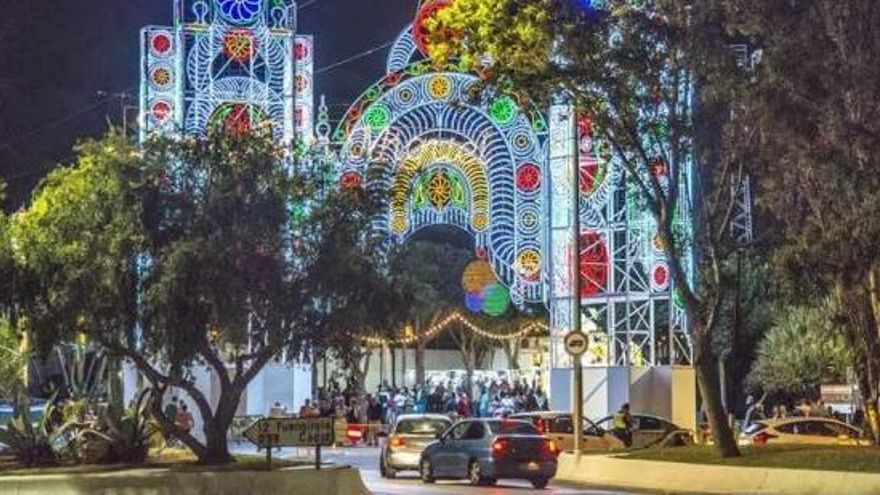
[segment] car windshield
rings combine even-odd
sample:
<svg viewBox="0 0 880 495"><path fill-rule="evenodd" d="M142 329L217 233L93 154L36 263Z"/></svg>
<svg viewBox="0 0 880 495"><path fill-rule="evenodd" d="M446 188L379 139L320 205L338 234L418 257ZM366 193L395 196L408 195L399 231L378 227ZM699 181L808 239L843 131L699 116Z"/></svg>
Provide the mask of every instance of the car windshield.
<svg viewBox="0 0 880 495"><path fill-rule="evenodd" d="M758 421L747 426L742 432L749 435L757 433L765 429L767 425Z"/></svg>
<svg viewBox="0 0 880 495"><path fill-rule="evenodd" d="M396 433L401 434L434 435L445 430L450 426L451 422L438 419L407 419L399 422L396 429Z"/></svg>
<svg viewBox="0 0 880 495"><path fill-rule="evenodd" d="M519 421L489 421L487 423L494 434L513 434L526 435L530 434L535 435L540 435L537 429L531 424Z"/></svg>

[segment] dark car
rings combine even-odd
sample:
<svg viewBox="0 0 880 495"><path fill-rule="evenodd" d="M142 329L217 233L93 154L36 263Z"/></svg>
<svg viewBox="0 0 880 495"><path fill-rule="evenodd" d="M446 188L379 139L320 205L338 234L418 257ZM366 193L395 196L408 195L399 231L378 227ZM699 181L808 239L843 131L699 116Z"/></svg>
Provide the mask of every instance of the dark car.
<svg viewBox="0 0 880 495"><path fill-rule="evenodd" d="M491 419L472 419L458 422L440 435L437 441L427 446L422 454L419 466L422 482L431 483L438 479L467 479L474 485L492 485L499 479L524 479L530 481L535 488L544 488L556 473L559 450L552 440L540 434L532 424L523 421Z"/></svg>

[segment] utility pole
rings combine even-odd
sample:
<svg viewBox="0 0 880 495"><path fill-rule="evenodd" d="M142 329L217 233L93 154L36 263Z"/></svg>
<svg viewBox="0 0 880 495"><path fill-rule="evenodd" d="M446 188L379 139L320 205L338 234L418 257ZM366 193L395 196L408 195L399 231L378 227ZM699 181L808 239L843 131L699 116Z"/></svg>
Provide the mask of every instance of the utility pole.
<svg viewBox="0 0 880 495"><path fill-rule="evenodd" d="M118 99L120 111L120 115L122 119L122 123L123 135L127 137L129 129L128 120L129 112L133 110L139 111L139 107L127 104L133 97L128 91L114 92L110 92L101 90L97 92L98 96L109 99L114 98Z"/></svg>
<svg viewBox="0 0 880 495"><path fill-rule="evenodd" d="M579 145L575 145L574 150L574 158L571 164L572 178L571 182L573 203L572 207L572 229L574 237L573 247L570 260L572 273L572 287L574 302L574 311L571 329L571 334L582 334L581 325L581 285L580 262L580 168ZM583 440L583 380L582 353L570 353L573 364L573 419L574 447L576 454L580 456ZM571 109L572 115L571 122L573 138L578 142L577 109L572 103Z"/></svg>

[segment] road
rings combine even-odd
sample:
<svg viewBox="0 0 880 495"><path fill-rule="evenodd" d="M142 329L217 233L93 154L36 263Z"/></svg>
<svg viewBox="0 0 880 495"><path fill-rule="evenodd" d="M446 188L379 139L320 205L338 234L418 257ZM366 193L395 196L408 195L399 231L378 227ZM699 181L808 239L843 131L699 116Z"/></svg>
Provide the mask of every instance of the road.
<svg viewBox="0 0 880 495"><path fill-rule="evenodd" d="M553 483L545 490L534 490L528 482L502 480L494 487L472 487L465 481L439 481L432 485L424 484L419 480L416 472L401 472L396 479L384 479L379 475L378 468L379 448L352 447L350 448L324 448L322 455L323 462L357 467L360 471L365 484L374 495L561 495L635 495L629 492L618 492L595 490ZM286 448L272 454L274 458L303 458L306 451L290 448ZM248 444L232 445L233 453L256 454L255 448Z"/></svg>
<svg viewBox="0 0 880 495"><path fill-rule="evenodd" d="M433 485L421 483L416 472L399 474L397 479L391 480L381 478L378 471L379 450L375 448L343 448L338 449L329 449L323 456L325 460L339 464L347 464L360 468L366 486L376 495L433 495L437 494L458 495L599 495L620 494L624 492L609 492L562 486L554 483L546 490L534 490L529 483L515 481L503 480L493 487L471 487L466 482L440 481Z"/></svg>

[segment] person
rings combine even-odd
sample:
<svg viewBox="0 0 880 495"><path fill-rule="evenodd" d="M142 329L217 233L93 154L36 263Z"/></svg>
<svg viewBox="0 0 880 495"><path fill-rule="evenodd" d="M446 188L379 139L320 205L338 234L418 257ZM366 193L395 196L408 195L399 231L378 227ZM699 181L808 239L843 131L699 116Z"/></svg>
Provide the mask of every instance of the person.
<svg viewBox="0 0 880 495"><path fill-rule="evenodd" d="M368 395L367 417L368 427L368 435L367 440L368 444L373 446L378 445L378 432L381 425L383 414L382 406L376 398Z"/></svg>
<svg viewBox="0 0 880 495"><path fill-rule="evenodd" d="M469 401L465 393L463 391L459 396L456 411L459 417L464 418L470 417L471 413Z"/></svg>
<svg viewBox="0 0 880 495"><path fill-rule="evenodd" d="M311 400L307 398L304 402L304 404L300 407L298 417L301 418L312 418L316 416L315 411L311 404Z"/></svg>
<svg viewBox="0 0 880 495"><path fill-rule="evenodd" d="M807 418L811 417L813 410L812 404L809 398L803 398L800 404L796 408L798 415Z"/></svg>
<svg viewBox="0 0 880 495"><path fill-rule="evenodd" d="M280 402L276 401L269 411L268 416L270 418L283 418L287 416L286 411L282 406Z"/></svg>
<svg viewBox="0 0 880 495"><path fill-rule="evenodd" d="M624 403L618 411L614 414L612 422L612 433L616 436L629 448L632 444L632 436L633 420L630 411L630 406L628 403Z"/></svg>
<svg viewBox="0 0 880 495"><path fill-rule="evenodd" d="M178 431L188 434L194 426L194 420L193 415L189 412L186 404L181 401L180 407L175 419L175 426Z"/></svg>
<svg viewBox="0 0 880 495"><path fill-rule="evenodd" d="M178 411L178 397L173 396L171 400L165 407L163 413L166 420L173 423L176 419Z"/></svg>

